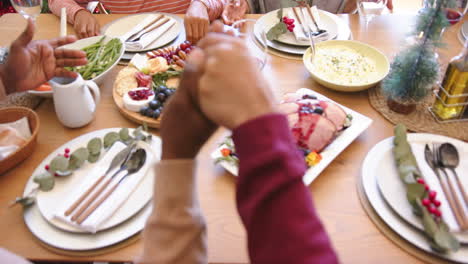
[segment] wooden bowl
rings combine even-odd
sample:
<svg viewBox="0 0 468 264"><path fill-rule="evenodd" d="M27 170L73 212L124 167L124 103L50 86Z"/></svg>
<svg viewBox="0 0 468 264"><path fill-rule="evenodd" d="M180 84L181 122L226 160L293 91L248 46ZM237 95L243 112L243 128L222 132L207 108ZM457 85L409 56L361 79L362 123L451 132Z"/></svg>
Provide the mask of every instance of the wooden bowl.
<svg viewBox="0 0 468 264"><path fill-rule="evenodd" d="M31 136L23 146L22 146L13 153L4 159L0 161L0 175L4 173L18 164L30 156L34 149L36 144L37 136L39 129L40 125L40 121L38 115L32 110L28 108L22 107L7 107L9 108L0 109L0 124L4 123L8 123L16 121L24 117L28 117L29 126L31 130Z"/></svg>

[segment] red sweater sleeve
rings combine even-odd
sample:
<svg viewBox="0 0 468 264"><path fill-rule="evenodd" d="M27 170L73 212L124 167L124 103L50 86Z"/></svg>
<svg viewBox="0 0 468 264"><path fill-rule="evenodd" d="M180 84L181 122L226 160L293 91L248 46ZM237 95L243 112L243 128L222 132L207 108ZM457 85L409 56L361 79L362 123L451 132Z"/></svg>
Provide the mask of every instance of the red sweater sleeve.
<svg viewBox="0 0 468 264"><path fill-rule="evenodd" d="M309 189L303 184L302 177L306 169L303 159L293 141L286 118L279 114L269 114L247 122L233 131L233 138L240 163L236 197L238 210L247 231L249 255L252 263L292 263L296 264L307 263L318 263L323 264L338 263L338 259L334 251L327 235L315 211Z"/></svg>

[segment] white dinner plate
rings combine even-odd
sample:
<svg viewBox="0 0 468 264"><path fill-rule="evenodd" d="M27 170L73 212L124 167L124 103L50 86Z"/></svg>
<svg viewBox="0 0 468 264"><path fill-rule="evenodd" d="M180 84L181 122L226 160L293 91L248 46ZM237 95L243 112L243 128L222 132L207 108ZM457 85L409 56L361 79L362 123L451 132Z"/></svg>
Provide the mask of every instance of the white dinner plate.
<svg viewBox="0 0 468 264"><path fill-rule="evenodd" d="M103 248L120 242L132 236L138 232L143 228L147 217L151 211L151 206L149 202L152 196L154 176L154 172L151 168L145 177L128 199L100 229L96 234L82 233L76 229L60 222L49 221L48 214L59 205L55 201L55 207L52 198L55 197L58 202L65 200L58 197L60 192L80 180L78 174L67 177L56 178L56 184L52 190L45 197L40 192L37 196L37 203L25 210L24 218L27 226L36 237L45 243L58 248L68 250L89 250ZM74 149L78 147L85 146L89 140L95 137L102 137L109 132L113 131L118 132L121 128L110 128L96 131L83 135L68 142L49 155L36 169L26 185L24 195L26 195L38 185L33 182L33 176L44 171L44 166L50 162L58 153L62 153L65 148ZM153 135L152 147L156 160L160 158L161 148L161 142L160 138ZM88 164L79 170L85 172L92 166ZM130 134L133 130L134 129L130 129Z"/></svg>
<svg viewBox="0 0 468 264"><path fill-rule="evenodd" d="M405 220L412 225L420 230L424 230L421 220L412 211L412 209L406 198L406 189L398 174L396 167L394 164L392 149L388 149L383 155L380 166L381 172L377 174L377 181L381 192L383 196L392 209ZM418 165L425 177L426 181L433 190L437 191L437 199L442 202L440 209L443 215L451 214L451 219L444 219L453 222L448 224L451 226L456 225L455 219L439 184L435 176L428 178L428 174L423 172L428 172L432 173L430 168L424 159L424 148L425 144L440 143L448 142L454 144L460 152L460 160L468 160L468 144L456 139L450 138L445 136L430 134L411 134L410 143L414 154L417 158ZM468 232L454 232L454 234L461 243L468 244ZM462 164L457 169L458 175L466 175L468 164ZM460 179L467 186L465 177Z"/></svg>
<svg viewBox="0 0 468 264"><path fill-rule="evenodd" d="M392 209L385 201L379 190L377 180L377 175L385 170L381 167L388 162L388 153L392 151L393 145L393 137L390 137L376 144L367 154L362 166L362 183L366 196L373 208L379 216L390 228L404 239L418 248L430 254L438 256L445 259L462 263L468 263L468 247L461 247L458 252L447 254L440 254L432 250L424 233L404 220L396 213ZM417 140L418 134L408 134L408 140L410 141Z"/></svg>
<svg viewBox="0 0 468 264"><path fill-rule="evenodd" d="M333 20L336 25L337 31L335 39L342 40L349 40L351 37L351 31L347 23L336 15L323 10L319 10L320 17L321 16L327 17L326 21ZM261 40L261 34L262 30L265 30L265 34L277 21L276 13L277 9L264 15L258 19L255 25L254 29L254 33L257 39L257 40ZM266 40L268 47L272 48L272 49L291 54L299 55L303 55L308 47L309 46L305 46L291 45L285 44L278 41L272 41Z"/></svg>
<svg viewBox="0 0 468 264"><path fill-rule="evenodd" d="M106 25L101 31L103 34L114 37L119 37L127 32L137 25L142 21L149 15L154 13L141 13L143 14L138 14L126 16L122 18L116 20ZM166 16L173 18L177 23L172 27L159 38L152 43L144 49L126 49L126 52L140 52L152 50L159 48L168 44L178 37L180 34L184 33L183 28L183 19L174 14L160 13Z"/></svg>
<svg viewBox="0 0 468 264"><path fill-rule="evenodd" d="M57 211L57 201L66 201L69 194L86 179L96 163L93 164L86 162L80 169L76 171L70 176L60 177L56 177L55 186L51 191L45 192L39 192L36 198L37 205L44 218L53 225L66 231L75 232L86 232L54 218L54 215ZM115 213L98 228L98 232L115 226L125 221L131 217L144 207L151 199L153 192L153 180L155 176L154 170L150 169L129 197ZM59 154L63 153L65 148L75 150L81 147L85 147L90 140L97 137L102 139L111 130L105 129L92 132L81 136L70 141L63 145L53 152L46 158L42 162L36 169L32 175L36 175L45 172L44 166L48 164ZM153 136L153 140L151 146L152 149L158 151L155 154L155 160L146 162L153 162L160 159L160 154L161 142L159 137Z"/></svg>
<svg viewBox="0 0 468 264"><path fill-rule="evenodd" d="M342 105L338 104L348 114L352 114L352 125L340 133L334 141L321 152L322 160L314 166L308 169L303 177L303 182L307 185L311 184L316 177L353 141L364 131L369 127L372 122L371 119ZM301 88L295 92L302 95L307 94L315 95L319 99L327 101L333 101L328 98L312 90L305 88ZM223 161L219 163L222 166L233 175L238 175L238 167L228 162ZM222 145L214 151L211 155L213 159L221 157L221 149L226 147Z"/></svg>

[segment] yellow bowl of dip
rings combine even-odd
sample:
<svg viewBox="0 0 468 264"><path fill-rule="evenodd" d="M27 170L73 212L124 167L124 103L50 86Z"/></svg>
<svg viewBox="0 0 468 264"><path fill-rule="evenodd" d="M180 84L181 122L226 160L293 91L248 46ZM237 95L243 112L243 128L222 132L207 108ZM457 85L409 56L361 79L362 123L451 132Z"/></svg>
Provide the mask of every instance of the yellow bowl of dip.
<svg viewBox="0 0 468 264"><path fill-rule="evenodd" d="M388 74L390 66L387 58L382 52L371 46L360 42L348 40L331 40L315 44L316 52L312 62L311 49L307 49L303 56L303 61L305 66L311 74L312 78L319 83L324 86L334 90L346 92L352 92L364 90L374 86L384 78Z"/></svg>

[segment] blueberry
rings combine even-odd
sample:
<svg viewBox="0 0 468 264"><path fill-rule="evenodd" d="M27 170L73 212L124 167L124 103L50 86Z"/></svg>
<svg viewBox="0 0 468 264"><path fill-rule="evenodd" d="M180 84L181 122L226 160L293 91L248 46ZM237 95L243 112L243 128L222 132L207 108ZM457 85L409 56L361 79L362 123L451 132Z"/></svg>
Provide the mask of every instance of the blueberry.
<svg viewBox="0 0 468 264"><path fill-rule="evenodd" d="M157 99L161 102L164 102L165 101L167 97L165 93L161 92L160 91L157 95Z"/></svg>
<svg viewBox="0 0 468 264"><path fill-rule="evenodd" d="M145 114L145 116L150 117L152 117L154 112L154 110L150 108L148 108Z"/></svg>
<svg viewBox="0 0 468 264"><path fill-rule="evenodd" d="M323 114L324 111L322 107L318 106L314 109L314 113L322 115L320 114Z"/></svg>
<svg viewBox="0 0 468 264"><path fill-rule="evenodd" d="M159 109L160 113L162 113L164 108L162 105Z"/></svg>
<svg viewBox="0 0 468 264"><path fill-rule="evenodd" d="M161 103L160 102L156 100L152 100L149 104L149 107L154 110L158 109L161 105Z"/></svg>
<svg viewBox="0 0 468 264"><path fill-rule="evenodd" d="M307 94L306 94L302 96L302 99L317 99L317 97L313 95Z"/></svg>
<svg viewBox="0 0 468 264"><path fill-rule="evenodd" d="M146 111L150 108L146 106L144 108L143 106L140 110L140 114L142 115L146 115Z"/></svg>
<svg viewBox="0 0 468 264"><path fill-rule="evenodd" d="M166 96L167 98L171 96L172 95L172 91L170 90L173 90L168 88L162 91Z"/></svg>
<svg viewBox="0 0 468 264"><path fill-rule="evenodd" d="M156 119L159 118L159 117L161 113L159 109L155 110L154 111L152 117Z"/></svg>
<svg viewBox="0 0 468 264"><path fill-rule="evenodd" d="M156 90L159 92L163 91L164 90L168 88L164 85L160 85Z"/></svg>

